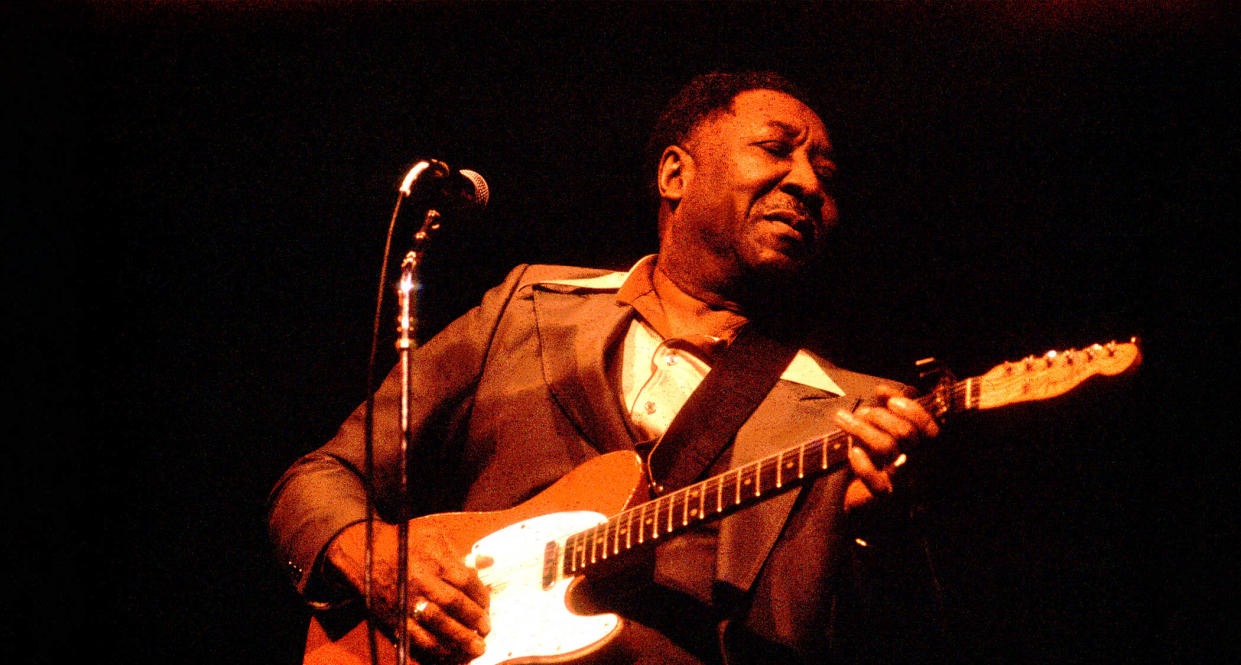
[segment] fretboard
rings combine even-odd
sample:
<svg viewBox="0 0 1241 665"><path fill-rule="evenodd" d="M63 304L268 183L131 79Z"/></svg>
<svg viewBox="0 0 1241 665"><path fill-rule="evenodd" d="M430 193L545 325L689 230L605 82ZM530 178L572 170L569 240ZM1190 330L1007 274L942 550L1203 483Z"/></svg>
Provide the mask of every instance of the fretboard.
<svg viewBox="0 0 1241 665"><path fill-rule="evenodd" d="M565 541L561 569L565 576L583 574L591 567L640 548L655 545L693 527L722 517L799 486L811 480L838 470L847 464L848 449L854 444L854 436L835 431L664 495L625 510L594 527L569 536ZM978 387L975 377L946 386L916 400L936 418L977 407Z"/></svg>

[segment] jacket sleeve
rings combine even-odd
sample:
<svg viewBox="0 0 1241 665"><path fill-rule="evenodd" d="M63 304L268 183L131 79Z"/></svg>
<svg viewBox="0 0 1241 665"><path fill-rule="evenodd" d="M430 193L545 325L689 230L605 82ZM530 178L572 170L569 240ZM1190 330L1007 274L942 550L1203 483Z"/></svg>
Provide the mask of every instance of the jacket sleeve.
<svg viewBox="0 0 1241 665"><path fill-rule="evenodd" d="M365 464L365 403L356 408L328 443L295 461L275 485L268 498L268 532L279 559L285 563L299 591L312 603L339 600L327 597L317 573L325 547L342 529L366 519ZM518 266L501 283L484 294L483 301L414 352L411 373L412 392L410 422L417 450L451 441L464 424L501 315L514 294L527 266ZM379 517L390 516L396 508L400 463L399 411L401 384L399 366L388 375L374 395L373 460L375 476L375 502ZM411 462L411 486L417 475Z"/></svg>

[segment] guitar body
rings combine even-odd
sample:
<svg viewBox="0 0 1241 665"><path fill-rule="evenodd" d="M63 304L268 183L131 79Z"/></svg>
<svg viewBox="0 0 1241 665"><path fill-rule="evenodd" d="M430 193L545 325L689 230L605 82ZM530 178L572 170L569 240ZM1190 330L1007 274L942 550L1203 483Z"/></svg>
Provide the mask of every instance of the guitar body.
<svg viewBox="0 0 1241 665"><path fill-rule="evenodd" d="M544 548L547 542L557 540L597 524L644 496L645 484L640 461L634 452L620 451L593 458L529 500L508 510L476 513L445 513L415 518L411 523L435 523L460 551L489 555L495 563L479 571L480 578L491 590L492 633L485 638L487 650L470 665L562 662L597 650L621 629L620 617L610 614L582 616L568 610L565 599L577 578L563 578L544 589ZM339 617L323 615L311 619L304 659L304 665L370 665L369 628L362 616L339 625ZM376 635L378 663L395 664L396 646L378 629Z"/></svg>

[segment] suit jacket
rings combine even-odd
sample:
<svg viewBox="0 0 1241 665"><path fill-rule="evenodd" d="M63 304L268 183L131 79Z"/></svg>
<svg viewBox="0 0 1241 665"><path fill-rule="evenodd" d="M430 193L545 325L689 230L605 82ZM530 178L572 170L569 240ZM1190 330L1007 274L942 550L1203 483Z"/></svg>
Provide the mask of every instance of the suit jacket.
<svg viewBox="0 0 1241 665"><path fill-rule="evenodd" d="M476 306L415 352L411 425L417 444L408 465L415 492L414 513L497 510L519 504L594 455L633 447L633 435L605 361L634 315L631 307L616 302L615 289L598 287L603 270L536 265L517 267ZM852 541L846 538L841 509L846 478L842 471L723 519L719 524L715 577L720 598L740 599L733 612L747 635L810 655L824 651L831 634L832 604ZM326 445L298 460L282 477L271 494L269 521L273 541L308 600L322 600L313 572L327 543L342 529L365 518L363 412L361 405ZM872 394L879 380L823 364L845 397L782 379L740 430L729 453L732 465L745 463L824 433L836 408L852 408ZM380 516L397 515L395 488L400 459L397 421L400 381L395 370L375 393L374 459Z"/></svg>

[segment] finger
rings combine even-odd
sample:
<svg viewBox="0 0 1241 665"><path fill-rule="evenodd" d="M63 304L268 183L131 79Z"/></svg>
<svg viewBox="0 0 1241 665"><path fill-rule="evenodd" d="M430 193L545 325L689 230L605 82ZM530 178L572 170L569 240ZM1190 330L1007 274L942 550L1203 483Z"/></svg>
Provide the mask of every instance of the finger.
<svg viewBox="0 0 1241 665"><path fill-rule="evenodd" d="M438 658L446 657L451 653L450 649L433 633L412 617L406 619L406 625L411 645L421 651L432 655Z"/></svg>
<svg viewBox="0 0 1241 665"><path fill-rule="evenodd" d="M411 617L410 621L428 632L437 646L452 651L477 656L482 654L485 648L485 644L481 636L475 631L463 625L438 603L428 597L430 601L417 619Z"/></svg>
<svg viewBox="0 0 1241 665"><path fill-rule="evenodd" d="M840 428L860 441L867 451L885 459L892 457L898 452L896 438L886 431L848 411L840 410L835 414L835 421Z"/></svg>
<svg viewBox="0 0 1241 665"><path fill-rule="evenodd" d="M898 446L903 442L916 442L921 436L921 431L912 421L899 415L891 410L879 407L863 407L858 409L854 415L892 436Z"/></svg>
<svg viewBox="0 0 1241 665"><path fill-rule="evenodd" d="M491 630L490 621L486 610L459 589L447 583L437 579L424 586L420 592L439 610L438 614L451 620L451 624L444 621L444 628L454 634L485 634Z"/></svg>
<svg viewBox="0 0 1241 665"><path fill-rule="evenodd" d="M441 579L465 593L474 603L483 608L489 607L490 591L480 579L476 569L468 566L463 562L452 561L444 564L441 573Z"/></svg>
<svg viewBox="0 0 1241 665"><path fill-rule="evenodd" d="M924 437L933 437L939 434L940 428L937 422L921 404L907 397L895 388L881 384L875 391L887 399L887 408L897 414L913 423Z"/></svg>
<svg viewBox="0 0 1241 665"><path fill-rule="evenodd" d="M893 486L890 476L875 465L873 461L862 448L854 446L849 448L848 453L851 468L855 476L860 479L869 491L874 495L892 494Z"/></svg>

